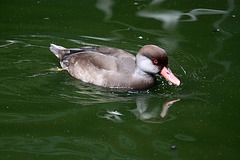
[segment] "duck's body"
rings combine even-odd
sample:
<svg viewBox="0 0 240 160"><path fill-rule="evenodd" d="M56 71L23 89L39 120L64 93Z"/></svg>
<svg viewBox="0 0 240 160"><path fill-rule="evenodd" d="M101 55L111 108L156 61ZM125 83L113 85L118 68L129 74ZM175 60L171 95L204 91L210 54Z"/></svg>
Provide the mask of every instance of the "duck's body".
<svg viewBox="0 0 240 160"><path fill-rule="evenodd" d="M72 76L85 82L90 83L101 86L112 88L140 89L148 88L154 86L156 82L155 74L159 73L166 64L168 63L162 60L167 58L164 56L166 55L165 51L158 47L153 45L144 46L138 53L137 58L131 54L120 49L111 48L95 47L87 47L72 49L67 49L63 47L51 44L50 50L59 58L62 68L68 71ZM164 64L157 63L163 61L163 63ZM180 82L176 82L178 86ZM144 55L149 52L152 52L146 55ZM160 54L156 54L160 51ZM155 60L156 64L153 64Z"/></svg>

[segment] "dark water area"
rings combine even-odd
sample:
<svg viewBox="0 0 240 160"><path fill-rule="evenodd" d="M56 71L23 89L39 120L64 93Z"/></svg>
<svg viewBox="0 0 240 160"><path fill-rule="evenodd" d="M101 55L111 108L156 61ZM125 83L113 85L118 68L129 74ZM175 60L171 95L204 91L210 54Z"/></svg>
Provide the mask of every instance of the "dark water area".
<svg viewBox="0 0 240 160"><path fill-rule="evenodd" d="M240 159L239 151L240 145L239 91L240 67L239 61L240 57L240 21L239 2L235 0L210 1L144 0L134 0L130 1L110 0L79 1L75 0L66 1L56 0L48 1L42 0L1 1L0 10L0 117L0 159L90 159L94 160L119 159L202 159ZM51 43L69 48L74 48L86 46L103 46L119 48L127 51L135 55L142 46L148 44L155 44L165 49L169 57L169 65L174 74L181 80L181 86L175 86L169 83L163 77L158 77L156 86L147 90L135 91L127 91L103 88L82 82L73 78L66 71L56 71L60 66L59 62L49 49Z"/></svg>

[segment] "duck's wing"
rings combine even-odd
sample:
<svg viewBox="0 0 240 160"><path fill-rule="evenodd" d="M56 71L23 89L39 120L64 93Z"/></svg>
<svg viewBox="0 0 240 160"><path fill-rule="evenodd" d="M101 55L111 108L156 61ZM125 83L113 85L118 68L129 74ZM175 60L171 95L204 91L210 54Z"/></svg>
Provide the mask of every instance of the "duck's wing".
<svg viewBox="0 0 240 160"><path fill-rule="evenodd" d="M93 49L97 52L110 56L116 57L117 58L121 58L119 59L124 58L130 58L134 60L135 60L135 56L121 49L112 48L102 47L93 47L95 48L91 48Z"/></svg>
<svg viewBox="0 0 240 160"><path fill-rule="evenodd" d="M98 52L94 52L88 51L89 52L84 52L72 54L67 57L69 58L64 59L61 64L62 66L66 66L66 69L72 76L85 82L92 83L100 86L111 87L117 87L122 86L121 84L133 74L133 71L135 66L133 65L128 65L132 63L126 63L126 61L131 62L135 65L135 61L126 57L124 62L122 57L121 59L115 57L104 54L102 54ZM129 68L127 67L132 66Z"/></svg>
<svg viewBox="0 0 240 160"><path fill-rule="evenodd" d="M73 54L78 53L92 51L96 50L93 48L95 47L91 47L75 48L67 49L67 48L53 44L50 45L50 50L57 56L60 61L61 61L67 57Z"/></svg>
<svg viewBox="0 0 240 160"><path fill-rule="evenodd" d="M50 49L60 60L65 56L66 56L77 53L84 52L96 52L110 56L112 56L118 58L123 58L121 57L127 58L131 58L135 60L135 56L123 50L114 48L100 47L88 47L76 48L72 48L68 49L64 47L55 45L56 44L51 44Z"/></svg>
<svg viewBox="0 0 240 160"><path fill-rule="evenodd" d="M135 65L136 57L133 55L123 50L114 48L98 47L94 47L95 51L102 54L110 59L112 59L113 59L115 64L117 68L117 72L126 74L130 74L135 71ZM107 60L104 60L106 68L107 69L108 64L109 63L105 61ZM97 62L98 64L99 59L94 59L96 64ZM110 63L112 63L111 60L108 62Z"/></svg>
<svg viewBox="0 0 240 160"><path fill-rule="evenodd" d="M84 68L90 72L92 71L87 67L91 66L91 69L95 70L112 72L112 73L116 72L117 73L128 74L132 74L135 70L135 57L127 56L122 55L114 52L109 52L105 53L93 51L88 50L88 51L79 52L70 54L68 55L64 55L64 57L61 64L64 64L61 66L70 66L70 64L72 69L74 65L75 66L78 66ZM93 69L93 67L95 68L97 69Z"/></svg>
<svg viewBox="0 0 240 160"><path fill-rule="evenodd" d="M107 70L111 70L119 72L131 73L134 72L135 68L135 56L123 50L114 48L100 47L87 47L77 48L67 49L61 46L58 46L54 44L51 44L50 50L59 58L61 65L63 69L66 69L70 63L69 61L71 58L71 62L76 62L77 60L86 61L87 63L91 63L95 66L99 68Z"/></svg>

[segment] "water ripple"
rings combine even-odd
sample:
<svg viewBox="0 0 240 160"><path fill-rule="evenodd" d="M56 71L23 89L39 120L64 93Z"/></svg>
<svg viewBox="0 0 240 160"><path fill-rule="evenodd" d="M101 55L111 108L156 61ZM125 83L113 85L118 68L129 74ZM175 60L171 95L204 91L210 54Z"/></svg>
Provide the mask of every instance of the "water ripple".
<svg viewBox="0 0 240 160"><path fill-rule="evenodd" d="M169 143L159 140L154 140L152 143L153 147L159 152L160 152L165 155L172 157L174 159L179 159L178 157L178 153L176 152L174 152L170 150L171 146Z"/></svg>
<svg viewBox="0 0 240 160"><path fill-rule="evenodd" d="M55 120L66 116L70 114L74 115L76 114L76 110L72 109L67 111L54 113L48 114L38 114L40 113L35 114L19 113L5 113L1 112L0 114L1 120L0 118L0 123L16 123L21 122L19 123L32 122L49 121Z"/></svg>
<svg viewBox="0 0 240 160"><path fill-rule="evenodd" d="M36 154L49 155L55 156L58 155L74 155L78 156L78 158L101 159L105 160L108 159L139 159L141 158L129 156L125 154L120 153L107 143L93 139L89 139L77 137L66 137L54 136L52 137L37 138L11 137L1 137L0 140L1 144L0 147L0 151L9 152L15 152Z"/></svg>
<svg viewBox="0 0 240 160"><path fill-rule="evenodd" d="M191 142L195 141L195 138L187 135L181 134L176 134L174 137L177 139L184 141Z"/></svg>
<svg viewBox="0 0 240 160"><path fill-rule="evenodd" d="M137 149L136 148L136 145L134 141L128 137L121 135L119 137L120 146L126 149L133 150Z"/></svg>

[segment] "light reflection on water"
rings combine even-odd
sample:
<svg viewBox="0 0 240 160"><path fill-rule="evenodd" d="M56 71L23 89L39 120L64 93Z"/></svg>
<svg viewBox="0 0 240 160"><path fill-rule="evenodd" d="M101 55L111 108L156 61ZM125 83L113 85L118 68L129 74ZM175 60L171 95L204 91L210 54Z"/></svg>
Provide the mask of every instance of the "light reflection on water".
<svg viewBox="0 0 240 160"><path fill-rule="evenodd" d="M205 9L199 8L201 9L194 9L189 12L185 13L184 13L180 11L172 10L168 10L158 11L157 13L151 10L152 11L147 11L148 9L140 11L136 14L139 16L149 18L153 18L155 19L163 22L163 29L168 30L175 30L175 28L178 24L179 22L190 21L197 21L197 16L202 15L221 14L226 14L227 12L228 11L209 9ZM190 17L188 18L183 19L182 17L186 17L186 16Z"/></svg>
<svg viewBox="0 0 240 160"><path fill-rule="evenodd" d="M112 16L113 15L112 10L112 6L114 5L114 1L110 0L98 0L96 4L96 8L97 8L102 11L106 14L105 19L105 20L109 20Z"/></svg>

